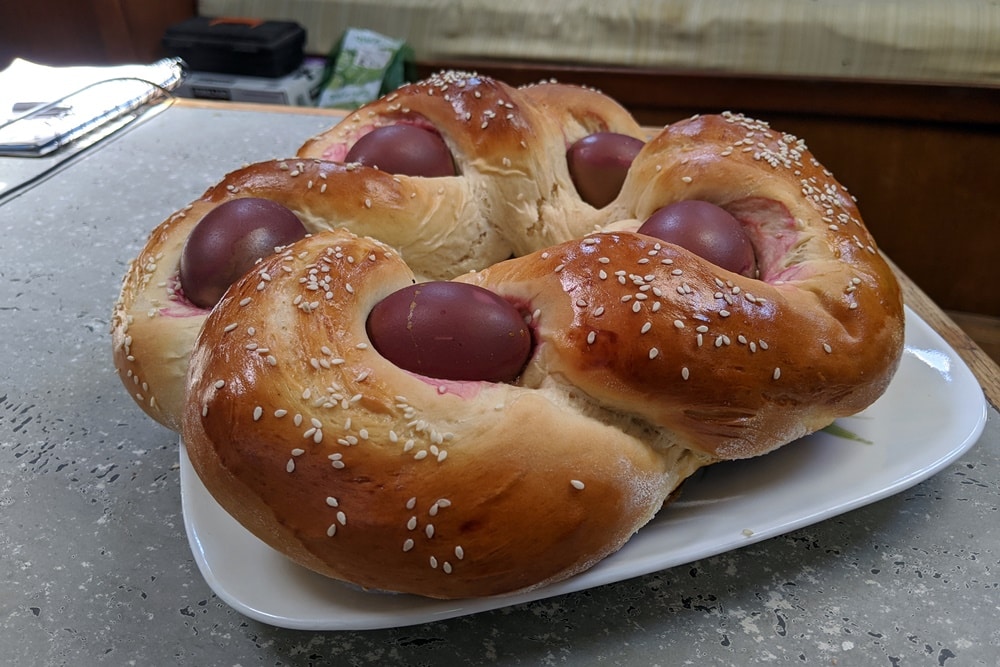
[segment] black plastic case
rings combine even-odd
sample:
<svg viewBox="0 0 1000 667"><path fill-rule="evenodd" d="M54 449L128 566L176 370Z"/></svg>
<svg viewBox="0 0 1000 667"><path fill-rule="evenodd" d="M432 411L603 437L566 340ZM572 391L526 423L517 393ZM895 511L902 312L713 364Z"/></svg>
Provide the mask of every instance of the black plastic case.
<svg viewBox="0 0 1000 667"><path fill-rule="evenodd" d="M265 21L237 18L196 17L168 27L163 38L163 45L168 54L182 58L191 70L198 71L264 77L281 77L295 70L303 62L306 31L299 23L284 21Z"/></svg>

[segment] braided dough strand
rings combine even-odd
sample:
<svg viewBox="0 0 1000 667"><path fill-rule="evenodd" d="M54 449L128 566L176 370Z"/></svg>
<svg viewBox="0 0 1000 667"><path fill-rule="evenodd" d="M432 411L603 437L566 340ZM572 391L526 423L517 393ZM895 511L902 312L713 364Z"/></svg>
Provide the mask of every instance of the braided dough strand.
<svg viewBox="0 0 1000 667"><path fill-rule="evenodd" d="M353 143L376 128L396 124L412 124L438 131L452 152L468 198L477 202L482 217L490 221L518 256L579 236L609 221L603 209L596 209L582 201L575 190L566 161L566 149L577 140L596 132L614 132L645 140L646 134L630 114L612 99L596 91L572 85L545 83L519 88L473 74L451 72L401 87L398 91L347 116L340 124L306 142L299 150L299 156L343 161Z"/></svg>
<svg viewBox="0 0 1000 667"><path fill-rule="evenodd" d="M640 416L668 432L672 442L725 459L757 456L865 408L884 392L898 365L903 341L903 308L898 284L845 191L799 141L740 115L701 117L672 125L651 141L637 157L617 203L623 220L607 226L614 231L559 245L458 279L485 287L536 312L537 350L525 378L560 378L613 409ZM702 199L728 209L748 230L757 256L760 280L728 272L674 245L630 232L657 208L687 198Z"/></svg>
<svg viewBox="0 0 1000 667"><path fill-rule="evenodd" d="M299 157L254 164L230 173L200 198L159 225L127 272L113 313L112 332L115 365L133 398L149 416L171 429L179 430L188 355L207 312L183 297L177 271L184 244L198 222L218 205L240 197L258 197L279 202L295 212L310 233L341 227L385 241L402 253L420 280L445 279L582 235L605 221L600 212L577 198L565 164L566 145L593 131L610 130L642 137L641 129L623 108L599 92L551 83L518 90L478 75L449 73L409 86L355 113L302 147ZM343 159L353 142L375 127L398 122L438 128L452 149L461 174L454 177L423 178L393 175L363 165L330 162Z"/></svg>
<svg viewBox="0 0 1000 667"><path fill-rule="evenodd" d="M262 539L307 567L367 587L447 598L499 594L535 587L580 572L614 551L651 518L679 483L710 458L666 444L655 430L556 388L552 390L479 382L445 382L417 376L390 364L372 348L364 328L368 311L383 297L410 283L413 275L397 253L377 242L337 231L303 240L262 263L261 269L276 277L260 292L249 275L236 284L207 318L191 361L190 389L183 434L193 466L219 503Z"/></svg>
<svg viewBox="0 0 1000 667"><path fill-rule="evenodd" d="M208 310L194 305L183 294L177 269L185 243L196 225L219 204L243 197L258 197L278 202L292 210L312 234L345 225L386 240L410 256L413 266L426 278L441 279L509 257L509 249L489 227L477 227L465 221L476 204L462 197L454 179L443 179L433 190L413 185L414 179L392 176L371 168L310 160L278 160L247 166L226 176L196 201L159 225L127 272L113 313L112 334L115 365L139 405L152 417L169 428L179 430L188 357Z"/></svg>
<svg viewBox="0 0 1000 667"><path fill-rule="evenodd" d="M903 308L898 285L846 191L796 138L737 114L697 117L668 126L644 145L612 203L595 209L576 192L567 164L567 147L594 132L644 136L623 108L594 91L554 83L516 89L477 75L450 72L407 87L350 115L344 122L306 143L295 157L240 168L157 228L126 274L111 324L116 368L135 399L155 420L182 433L193 465L215 499L255 535L308 568L365 587L447 598L503 594L542 586L582 571L621 547L696 470L717 461L761 455L866 407L882 394L896 370L903 345ZM514 306L508 315L532 337L531 357L513 383L440 380L405 370L377 352L368 334L369 313L388 296L425 280L451 280L485 288ZM195 307L180 288L179 260L193 228L219 205L245 197L268 199L291 209L310 234L256 263L211 309ZM636 232L661 207L688 200L706 201L730 213L751 242L757 273L750 277L728 271L676 245ZM456 176L402 176L343 161L354 142L377 127L410 124L439 133L455 159Z"/></svg>

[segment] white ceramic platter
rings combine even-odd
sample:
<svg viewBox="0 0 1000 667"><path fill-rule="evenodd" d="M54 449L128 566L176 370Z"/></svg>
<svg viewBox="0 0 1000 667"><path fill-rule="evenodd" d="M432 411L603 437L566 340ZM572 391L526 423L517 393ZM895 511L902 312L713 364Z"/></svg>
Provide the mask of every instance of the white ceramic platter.
<svg viewBox="0 0 1000 667"><path fill-rule="evenodd" d="M443 602L414 596L365 592L302 569L255 538L234 520L212 499L191 467L182 445L180 456L182 503L186 528L195 559L206 581L221 599L246 616L275 626L312 630L354 630L404 626L454 617L569 593L654 572L752 544L837 515L895 494L920 482L952 463L978 440L986 421L986 402L978 382L956 352L909 308L906 314L906 345L901 365L887 392L866 411L761 458L712 466L686 485L680 500L668 506L619 551L590 570L567 581L522 595Z"/></svg>

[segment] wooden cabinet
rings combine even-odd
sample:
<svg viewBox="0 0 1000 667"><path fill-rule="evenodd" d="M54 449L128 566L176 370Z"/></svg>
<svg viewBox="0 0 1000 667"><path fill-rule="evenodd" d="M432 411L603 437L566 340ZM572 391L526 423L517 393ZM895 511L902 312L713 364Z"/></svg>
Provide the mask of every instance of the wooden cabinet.
<svg viewBox="0 0 1000 667"><path fill-rule="evenodd" d="M33 0L28 2L6 0L0 4L0 67L5 67L15 56L41 63L54 65L73 64L110 64L151 62L162 56L161 40L165 27L196 14L196 0Z"/></svg>

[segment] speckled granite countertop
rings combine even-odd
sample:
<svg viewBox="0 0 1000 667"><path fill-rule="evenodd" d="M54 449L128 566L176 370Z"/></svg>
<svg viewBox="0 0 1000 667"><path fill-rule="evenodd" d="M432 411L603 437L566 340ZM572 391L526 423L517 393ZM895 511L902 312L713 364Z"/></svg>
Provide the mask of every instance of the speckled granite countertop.
<svg viewBox="0 0 1000 667"><path fill-rule="evenodd" d="M588 591L470 616L397 629L322 633L280 629L245 618L219 599L202 579L188 546L180 504L177 437L146 419L122 389L110 361L109 318L121 277L153 226L241 163L292 154L303 139L331 123L325 116L177 106L142 122L0 204L0 556L0 663L14 665L279 665L498 664L728 665L775 664L838 665L1000 665L1000 415L992 408L980 443L944 471L907 491L828 521L722 555ZM0 161L0 181L17 177L18 168Z"/></svg>

